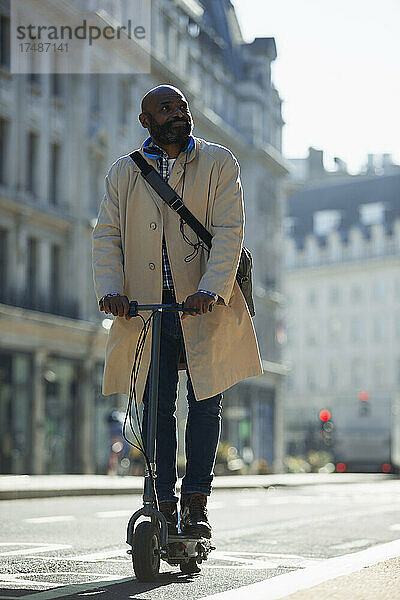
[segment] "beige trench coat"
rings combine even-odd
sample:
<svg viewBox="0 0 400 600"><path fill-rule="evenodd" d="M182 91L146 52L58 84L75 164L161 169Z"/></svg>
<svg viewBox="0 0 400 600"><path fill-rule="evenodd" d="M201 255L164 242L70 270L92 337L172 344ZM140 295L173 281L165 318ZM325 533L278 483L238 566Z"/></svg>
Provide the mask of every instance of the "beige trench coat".
<svg viewBox="0 0 400 600"><path fill-rule="evenodd" d="M100 206L96 225L93 232L92 260L95 291L98 300L107 292L118 292L142 304L162 302L162 239L164 230L177 301L181 302L201 288L217 293L221 299L212 312L199 316L188 317L182 321L182 326L188 367L197 401L221 393L243 379L263 373L253 324L243 296L235 279L243 237L243 202L238 163L230 151L222 146L195 137L195 146L187 153L181 153L174 163L168 183L181 194L183 169L186 161L186 172L184 184L184 203L213 235L213 243L209 258L203 250L190 263L183 260L193 250L183 239L179 229L179 217L158 196L140 174L139 170L128 155L120 157L111 167L105 179L105 194ZM108 335L102 392L106 395L119 392L129 395L131 371L137 341L142 325L140 318L115 317ZM137 385L137 399L141 400L150 363L150 334L146 343ZM185 225L185 233L191 240L196 241L195 234ZM146 159L157 168L156 160Z"/></svg>

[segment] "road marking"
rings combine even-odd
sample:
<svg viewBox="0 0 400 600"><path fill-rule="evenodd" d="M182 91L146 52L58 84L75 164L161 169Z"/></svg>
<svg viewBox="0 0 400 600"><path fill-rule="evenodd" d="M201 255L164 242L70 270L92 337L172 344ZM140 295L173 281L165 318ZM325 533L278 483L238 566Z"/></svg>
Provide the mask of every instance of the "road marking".
<svg viewBox="0 0 400 600"><path fill-rule="evenodd" d="M365 516L369 516L375 514L381 514L399 511L396 505L390 504L387 506L374 507L367 510L353 510L343 511L339 513L321 514L312 517L301 519L297 518L285 519L278 521L260 523L256 526L232 529L233 528L215 529L218 536L224 536L225 542L228 540L239 539L244 536L248 536L260 533L264 528L275 532L283 529L288 530L295 529L299 527L303 527L317 523L333 521L340 521L342 525L345 520L354 518L358 519Z"/></svg>
<svg viewBox="0 0 400 600"><path fill-rule="evenodd" d="M342 550L354 548L360 548L367 545L371 544L371 540L365 539L358 539L360 540L355 540L331 546L331 548L339 550Z"/></svg>
<svg viewBox="0 0 400 600"><path fill-rule="evenodd" d="M33 554L58 550L69 549L73 547L71 545L59 544L37 543L7 542L9 543L1 542L0 547L3 546L24 546L30 548L26 548L19 550L15 550L3 552L0 552L0 556L16 556L29 554Z"/></svg>
<svg viewBox="0 0 400 600"><path fill-rule="evenodd" d="M255 506L261 504L261 499L253 498L239 498L237 501L237 505L242 506Z"/></svg>
<svg viewBox="0 0 400 600"><path fill-rule="evenodd" d="M222 501L208 501L207 504L207 508L213 510L213 509L217 509L224 508L226 504Z"/></svg>
<svg viewBox="0 0 400 600"><path fill-rule="evenodd" d="M86 592L99 589L99 583L103 583L102 587L106 588L113 585L128 582L135 583L137 580L133 577L128 577L116 578L115 575L113 580L99 581L83 584L72 584L61 587L57 584L52 584L56 586L50 589L32 594L29 594L29 600L52 600L63 597L68 596L82 592Z"/></svg>
<svg viewBox="0 0 400 600"><path fill-rule="evenodd" d="M275 569L279 567L307 567L316 565L321 563L323 559L309 559L296 555L291 555L267 553L235 552L214 551L211 556L211 560L224 561L238 563L234 565L203 564L209 569L225 569L258 570Z"/></svg>
<svg viewBox="0 0 400 600"><path fill-rule="evenodd" d="M390 530L396 531L400 530L400 523L396 523L398 524L394 524L389 527Z"/></svg>
<svg viewBox="0 0 400 600"><path fill-rule="evenodd" d="M117 557L122 556L127 556L126 553L128 546L124 547L126 548L121 547L117 549L103 551L85 554L81 555L67 556L63 557L63 560L75 561L80 562L92 562L103 561L108 559Z"/></svg>
<svg viewBox="0 0 400 600"><path fill-rule="evenodd" d="M365 567L399 556L400 552L400 539L390 542L371 547L362 551L324 560L317 565L270 578L261 582L237 588L202 598L202 600L242 600L244 596L251 596L252 600L278 600L298 591L310 588L323 582L358 571Z"/></svg>
<svg viewBox="0 0 400 600"><path fill-rule="evenodd" d="M132 515L134 511L132 510L117 510L115 511L107 511L97 512L95 513L95 517L100 518L115 518L131 516Z"/></svg>
<svg viewBox="0 0 400 600"><path fill-rule="evenodd" d="M43 523L60 522L64 522L71 521L75 520L75 517L71 515L62 515L58 516L51 516L41 517L29 518L23 519L24 522L31 523Z"/></svg>
<svg viewBox="0 0 400 600"><path fill-rule="evenodd" d="M55 583L41 582L35 580L31 580L23 578L24 575L29 576L29 573L26 574L22 573L18 573L14 574L0 574L0 581L3 587L9 587L13 589L17 586L22 586L26 587L28 585L32 587L36 587L48 589L49 588L54 587Z"/></svg>

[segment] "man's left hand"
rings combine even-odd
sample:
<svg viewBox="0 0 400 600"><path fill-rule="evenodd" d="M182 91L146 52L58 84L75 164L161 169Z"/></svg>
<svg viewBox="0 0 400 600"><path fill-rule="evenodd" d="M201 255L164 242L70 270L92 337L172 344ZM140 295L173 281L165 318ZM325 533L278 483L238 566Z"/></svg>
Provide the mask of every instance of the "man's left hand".
<svg viewBox="0 0 400 600"><path fill-rule="evenodd" d="M184 303L183 303L185 311L181 317L182 320L191 315L193 316L205 314L209 311L209 307L215 303L214 298L209 294L201 292L196 292L195 294L188 296ZM190 311L190 309L197 309L197 311Z"/></svg>

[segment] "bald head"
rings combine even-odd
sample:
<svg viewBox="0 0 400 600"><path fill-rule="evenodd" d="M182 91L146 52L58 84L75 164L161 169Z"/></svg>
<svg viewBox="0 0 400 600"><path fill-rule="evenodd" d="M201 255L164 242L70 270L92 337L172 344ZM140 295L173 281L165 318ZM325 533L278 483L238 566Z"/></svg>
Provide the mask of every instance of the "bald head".
<svg viewBox="0 0 400 600"><path fill-rule="evenodd" d="M143 113L147 112L151 114L154 109L154 106L163 101L170 99L176 99L180 98L186 101L184 94L180 90L174 86L165 84L163 85L157 86L146 93L142 100L141 107Z"/></svg>

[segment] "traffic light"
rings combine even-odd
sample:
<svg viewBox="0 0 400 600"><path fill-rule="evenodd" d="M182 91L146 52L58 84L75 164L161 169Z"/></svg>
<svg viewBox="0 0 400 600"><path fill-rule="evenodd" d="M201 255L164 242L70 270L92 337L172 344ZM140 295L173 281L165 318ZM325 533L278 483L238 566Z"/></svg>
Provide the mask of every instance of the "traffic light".
<svg viewBox="0 0 400 600"><path fill-rule="evenodd" d="M334 442L334 425L330 411L327 409L321 409L318 414L320 422L320 433L322 445L326 447L332 447Z"/></svg>
<svg viewBox="0 0 400 600"><path fill-rule="evenodd" d="M358 393L359 403L359 412L360 416L368 416L369 412L370 412L369 397L369 392L365 391L361 391Z"/></svg>

